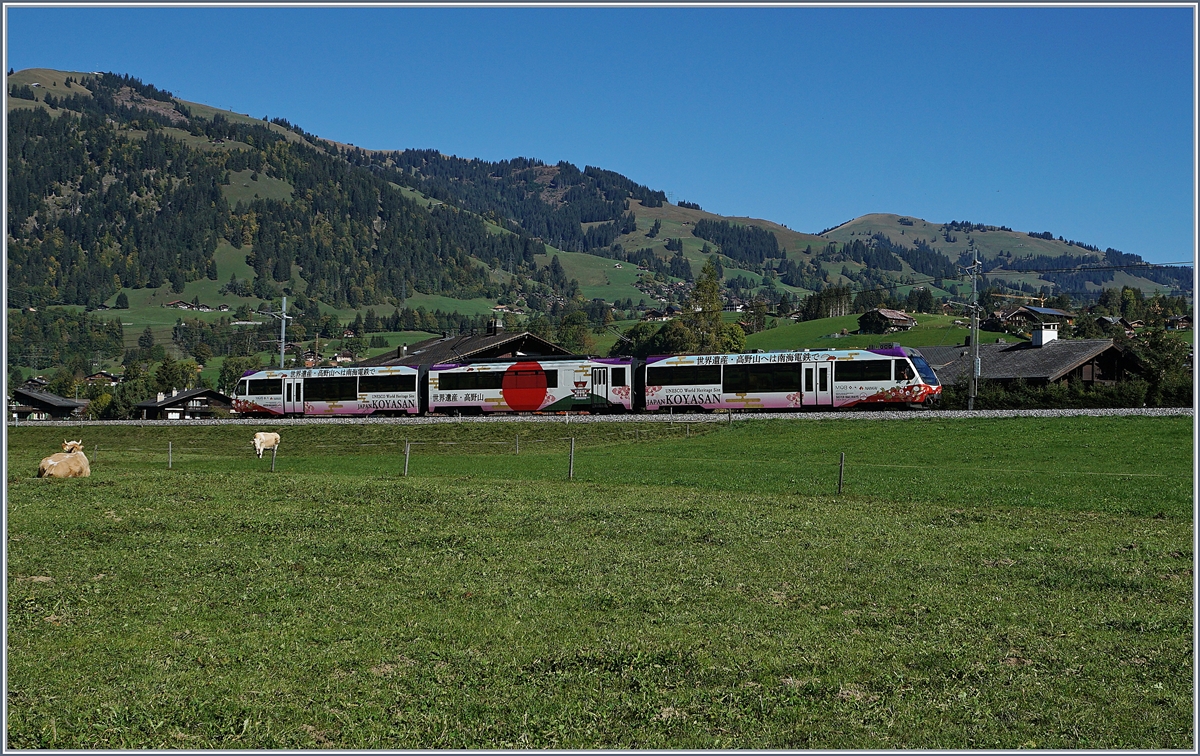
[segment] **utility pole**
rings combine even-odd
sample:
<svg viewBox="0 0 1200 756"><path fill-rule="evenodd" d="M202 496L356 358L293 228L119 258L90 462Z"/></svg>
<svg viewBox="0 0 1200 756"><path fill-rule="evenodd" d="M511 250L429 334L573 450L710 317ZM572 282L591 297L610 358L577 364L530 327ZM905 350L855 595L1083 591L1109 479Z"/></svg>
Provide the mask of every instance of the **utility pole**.
<svg viewBox="0 0 1200 756"><path fill-rule="evenodd" d="M284 369L285 361L286 339L286 321L288 317L286 314L286 296L282 296L281 326L280 349L280 370Z"/></svg>
<svg viewBox="0 0 1200 756"><path fill-rule="evenodd" d="M975 399L977 395L980 372L979 341L979 313L978 290L978 276L980 268L980 262L978 258L978 251L972 243L973 263L971 268L972 282L972 322L971 326L972 354L971 376L969 385L968 410L973 410Z"/></svg>

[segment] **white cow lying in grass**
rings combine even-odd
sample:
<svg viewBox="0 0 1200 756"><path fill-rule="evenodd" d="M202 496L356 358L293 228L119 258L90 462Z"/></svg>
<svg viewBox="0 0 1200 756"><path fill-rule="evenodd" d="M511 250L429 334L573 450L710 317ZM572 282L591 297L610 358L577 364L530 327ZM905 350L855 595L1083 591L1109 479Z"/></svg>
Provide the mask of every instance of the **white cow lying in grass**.
<svg viewBox="0 0 1200 756"><path fill-rule="evenodd" d="M83 445L81 441L63 441L64 452L52 455L40 461L37 477L69 478L90 476L90 464L83 452Z"/></svg>
<svg viewBox="0 0 1200 756"><path fill-rule="evenodd" d="M259 432L254 435L253 442L253 446L259 458L261 459L265 450L270 450L277 449L280 442L280 437L278 433L273 433Z"/></svg>

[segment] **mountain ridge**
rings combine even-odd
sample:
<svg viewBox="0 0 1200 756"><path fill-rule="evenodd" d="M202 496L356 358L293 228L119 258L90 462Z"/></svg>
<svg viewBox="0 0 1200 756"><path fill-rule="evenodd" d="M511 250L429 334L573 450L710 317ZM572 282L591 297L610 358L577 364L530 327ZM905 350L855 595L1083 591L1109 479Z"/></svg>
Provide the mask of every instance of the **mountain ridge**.
<svg viewBox="0 0 1200 756"><path fill-rule="evenodd" d="M690 279L711 255L754 289L764 286L794 298L832 286L868 287L930 285L940 297L960 294L950 275L971 247L992 265L990 277L1026 291L1045 286L1093 291L1119 279L1161 289L1190 288L1190 273L1143 269L1156 278L1094 273L1062 277L1039 258L1100 262L1112 259L1136 264L1138 257L1011 229L955 221L939 224L906 216L872 212L813 235L765 219L723 216L667 202L664 194L607 169L522 158L493 162L424 150L369 150L312 135L283 119L258 119L178 98L129 76L29 69L8 75L10 130L10 191L10 278L32 290L42 269L50 279L41 297L92 306L112 300L122 288L170 284L178 291L197 278L225 278L212 257L219 244L247 245L253 295L268 300L283 293L312 297L338 307L401 303L409 293L491 299L570 294L570 278L536 262L561 249L639 263L671 279ZM38 127L54 133L53 121L67 114L81 125L61 139L64 153L84 151L74 165L55 164L62 177L37 176L39 165L25 172L24 146L36 144L39 134L20 141L13 159L13 121L28 131L29 109L52 117ZM130 165L108 163L103 176L87 145L98 140L132 156ZM124 217L121 222L91 228L75 219L86 207ZM93 201L123 180L132 201L117 209ZM164 222L164 209L185 204L195 223L184 229ZM63 266L83 266L86 274L73 277ZM51 159L32 148L30 162ZM160 180L165 172L174 172L173 186Z"/></svg>

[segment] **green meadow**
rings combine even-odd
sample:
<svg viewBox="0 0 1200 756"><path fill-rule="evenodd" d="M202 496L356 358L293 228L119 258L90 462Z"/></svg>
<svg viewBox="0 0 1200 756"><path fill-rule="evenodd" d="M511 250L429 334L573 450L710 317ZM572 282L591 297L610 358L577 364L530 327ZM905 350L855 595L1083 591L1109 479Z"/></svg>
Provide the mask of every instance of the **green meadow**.
<svg viewBox="0 0 1200 756"><path fill-rule="evenodd" d="M912 314L918 324L908 331L885 334L857 334L859 314L844 316L792 323L786 320L780 320L781 325L747 336L746 345L747 349L782 350L804 348L854 349L885 343L897 343L909 347L936 346L952 346L964 343L969 333L969 319L957 316ZM1000 339L1013 343L1023 340L1018 336L999 332L979 331L980 343L993 343ZM840 336L842 329L848 331L846 336Z"/></svg>
<svg viewBox="0 0 1200 756"><path fill-rule="evenodd" d="M1190 417L1033 418L984 420L740 419L733 423L686 423L679 422L372 424L274 426L284 438L274 463L251 452L252 426L10 427L8 453L8 746L14 748L1165 748L1193 749L1192 449ZM93 461L91 478L49 481L33 478L38 461L67 438L82 438ZM840 453L847 456L842 490L837 493ZM574 480L567 479L574 437Z"/></svg>

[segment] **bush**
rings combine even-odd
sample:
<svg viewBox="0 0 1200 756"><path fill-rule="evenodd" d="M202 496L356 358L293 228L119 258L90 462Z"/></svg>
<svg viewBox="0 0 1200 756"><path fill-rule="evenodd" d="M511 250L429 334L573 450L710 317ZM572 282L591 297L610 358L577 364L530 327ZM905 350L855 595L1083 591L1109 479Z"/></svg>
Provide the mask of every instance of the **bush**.
<svg viewBox="0 0 1200 756"><path fill-rule="evenodd" d="M1150 383L1140 379L1127 380L1112 385L1096 384L1086 387L1080 380L1037 386L1033 386L1020 379L1004 384L984 379L980 381L975 402L975 409L989 410L1002 409L1082 409L1140 407L1146 406ZM945 409L966 409L968 404L968 379L962 376L954 385L944 385L941 406ZM1190 406L1190 386L1189 382L1186 405L1157 405L1159 406Z"/></svg>

